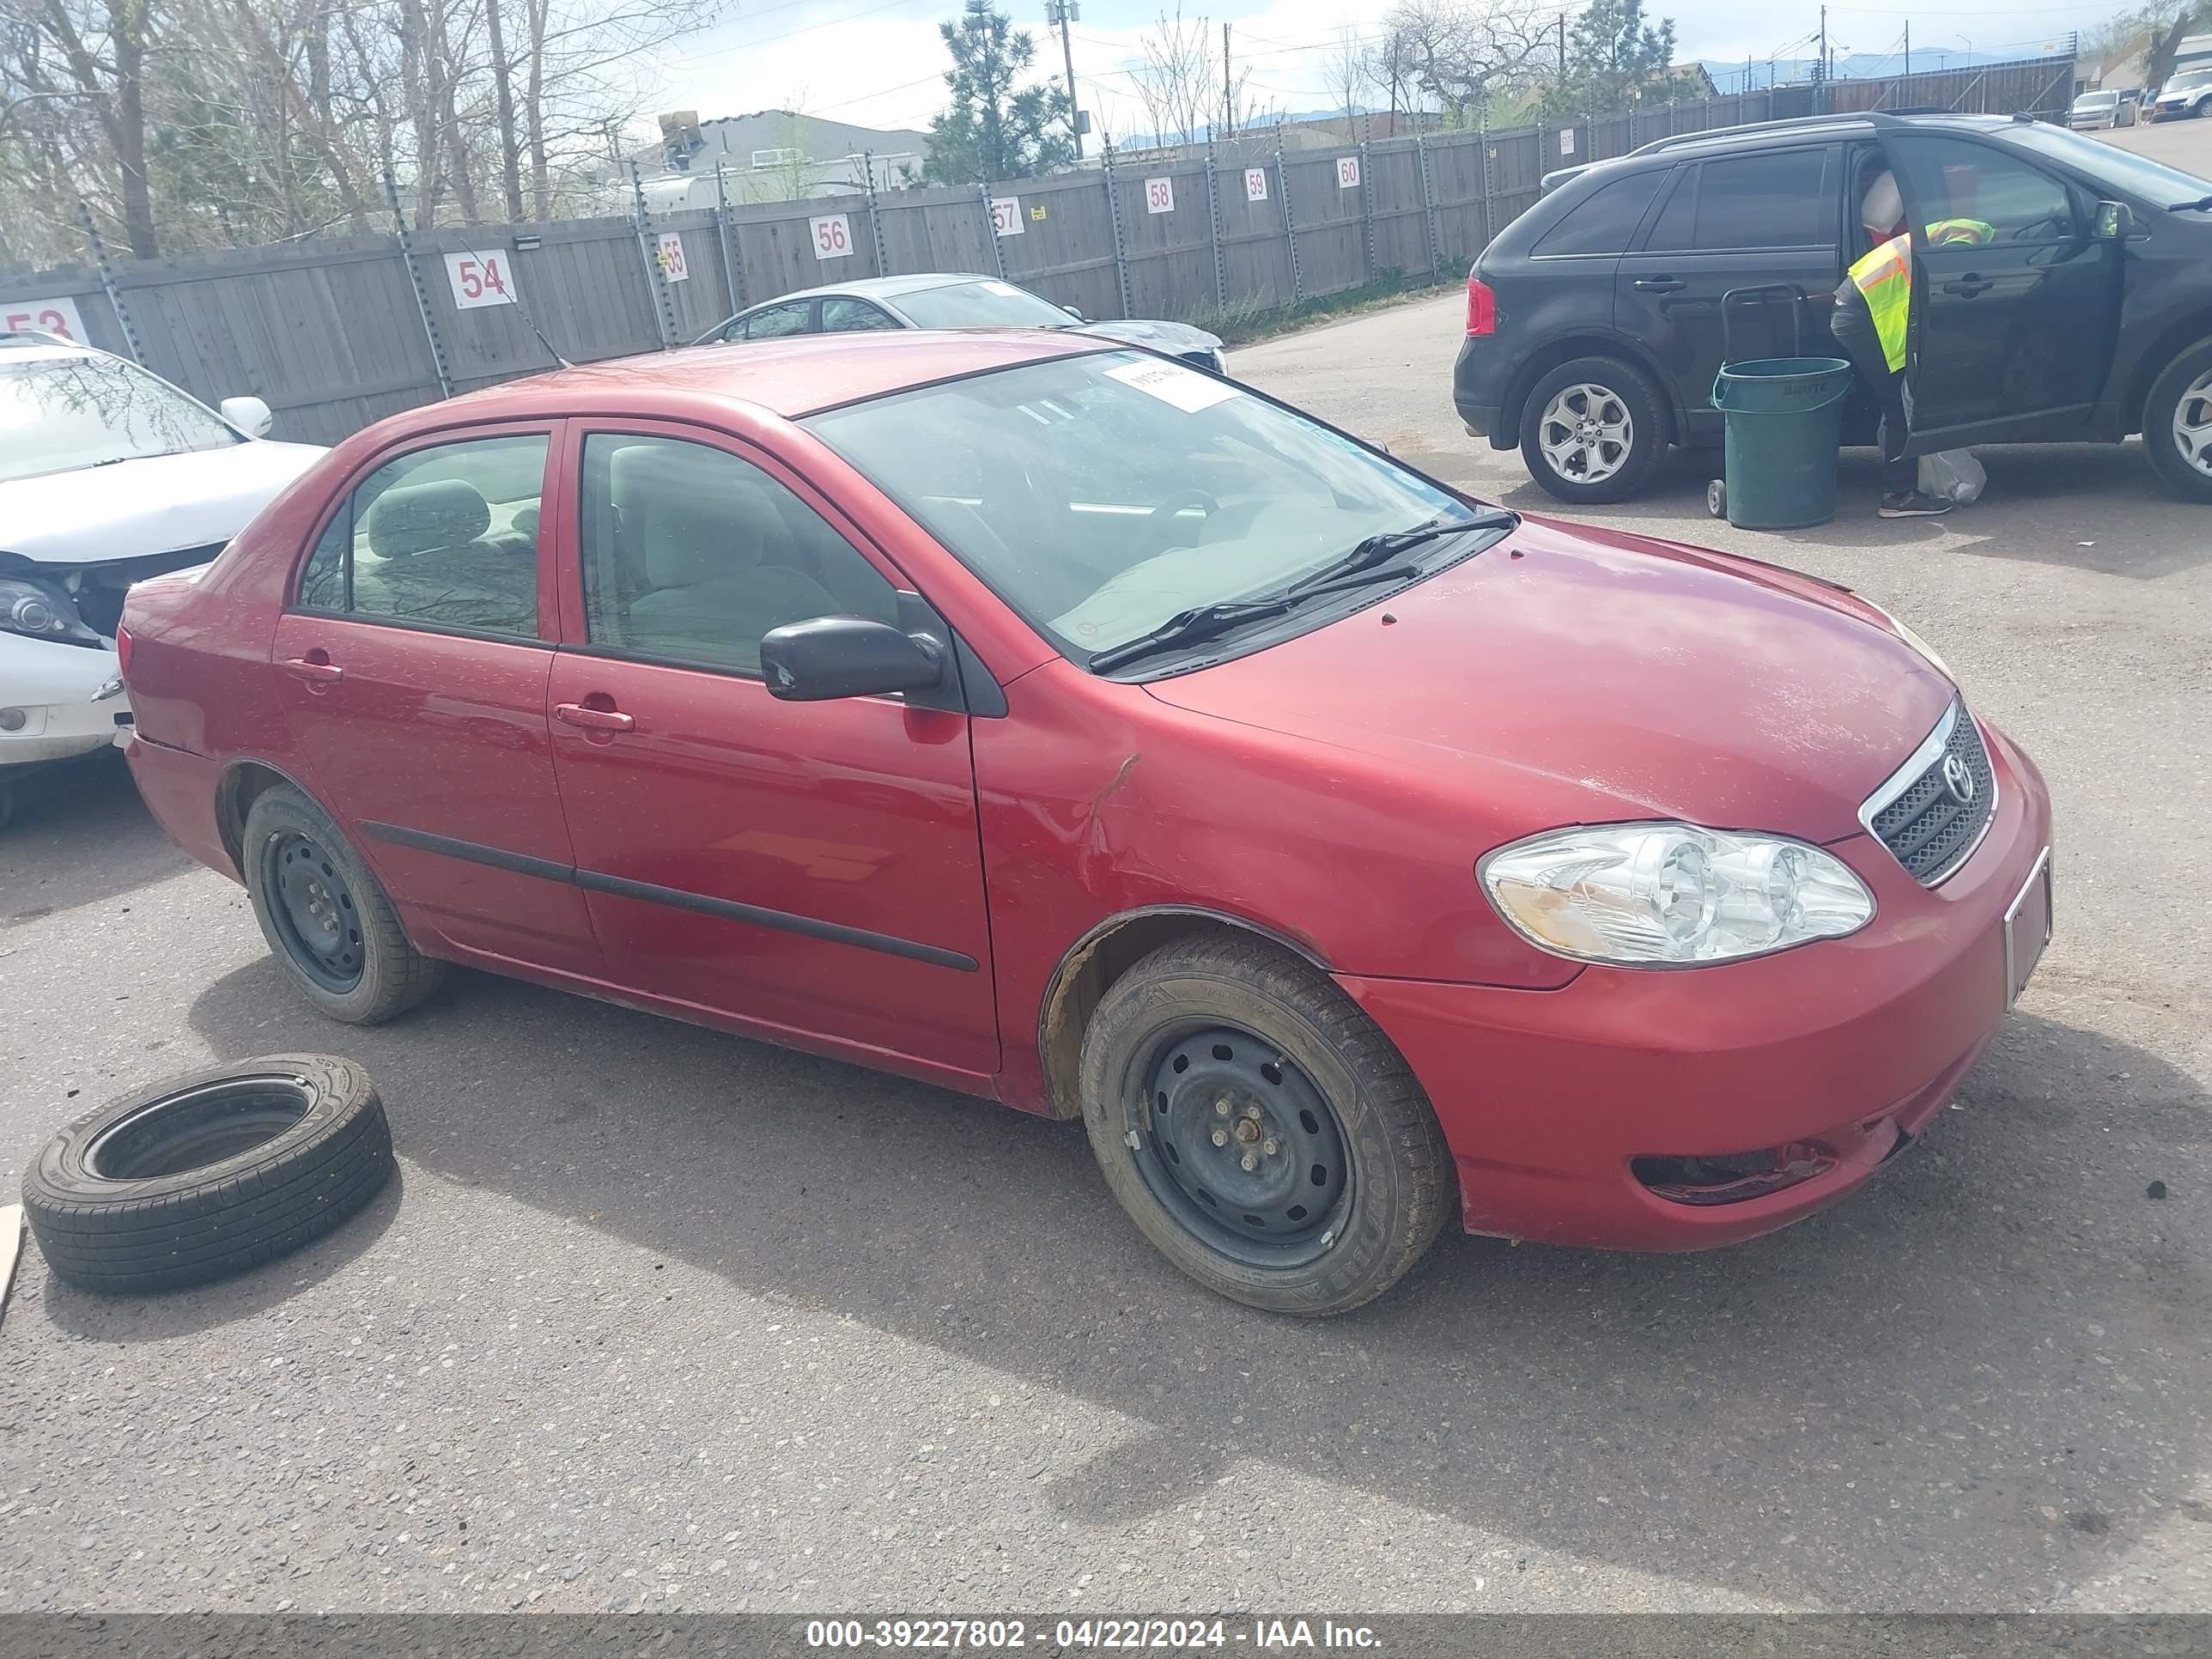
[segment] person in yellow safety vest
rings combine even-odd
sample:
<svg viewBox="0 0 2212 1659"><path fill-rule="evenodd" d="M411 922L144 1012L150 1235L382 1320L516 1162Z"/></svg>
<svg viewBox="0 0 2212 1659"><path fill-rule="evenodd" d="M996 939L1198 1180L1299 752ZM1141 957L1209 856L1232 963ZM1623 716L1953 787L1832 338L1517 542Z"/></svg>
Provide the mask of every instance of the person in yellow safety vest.
<svg viewBox="0 0 2212 1659"><path fill-rule="evenodd" d="M1874 179L1862 200L1861 222L1877 245L1852 264L1837 291L1831 331L1881 406L1884 471L1880 517L1894 519L1938 516L1950 510L1950 502L1923 495L1917 489L1917 462L1905 456L1911 428L1905 390L1913 288L1912 239L1904 222L1903 202L1893 173L1885 171ZM1922 232L1929 246L1978 245L1994 239L1994 227L1976 220L1954 216L1931 222Z"/></svg>

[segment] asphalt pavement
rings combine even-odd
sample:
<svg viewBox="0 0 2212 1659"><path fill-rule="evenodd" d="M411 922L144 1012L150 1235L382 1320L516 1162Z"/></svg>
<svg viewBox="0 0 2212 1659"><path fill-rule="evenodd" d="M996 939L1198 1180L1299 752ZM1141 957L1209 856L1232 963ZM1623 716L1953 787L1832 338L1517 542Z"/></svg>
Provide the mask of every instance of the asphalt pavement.
<svg viewBox="0 0 2212 1659"><path fill-rule="evenodd" d="M1850 583L1904 617L1945 652L1977 708L2020 737L2050 778L2060 821L2057 938L2021 1008L1953 1109L1869 1191L1783 1235L1705 1256L1635 1258L1448 1237L1392 1296L1325 1324L1262 1316L1210 1297L1156 1257L1103 1193L1079 1128L621 1010L471 974L396 1025L360 1032L321 1021L279 979L239 890L168 846L114 764L93 765L26 803L0 848L0 1181L11 1188L39 1141L97 1099L198 1064L290 1048L350 1053L380 1079L400 1152L401 1179L330 1240L228 1284L157 1298L106 1301L58 1285L29 1248L0 1335L0 1609L1351 1610L2212 1608L2212 511L2168 499L2134 446L1988 450L1985 501L1938 523L1876 520L1876 457L1849 453L1839 519L1791 537L1735 532L1705 516L1703 470L1679 460L1649 499L1583 517L1783 562ZM1519 510L1557 514L1519 465L1461 434L1447 397L1461 302L1449 296L1320 328L1237 353L1235 371ZM2142 134L2203 172L2210 125Z"/></svg>

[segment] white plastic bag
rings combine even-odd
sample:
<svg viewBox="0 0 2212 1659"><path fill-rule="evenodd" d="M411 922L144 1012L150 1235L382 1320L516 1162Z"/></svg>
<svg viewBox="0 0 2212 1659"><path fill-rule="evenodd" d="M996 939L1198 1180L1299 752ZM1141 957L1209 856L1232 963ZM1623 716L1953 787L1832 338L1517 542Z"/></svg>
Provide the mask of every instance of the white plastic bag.
<svg viewBox="0 0 2212 1659"><path fill-rule="evenodd" d="M1971 450L1960 449L1923 455L1918 461L1918 489L1922 494L1959 505L1971 505L1979 498L1986 483L1986 471Z"/></svg>

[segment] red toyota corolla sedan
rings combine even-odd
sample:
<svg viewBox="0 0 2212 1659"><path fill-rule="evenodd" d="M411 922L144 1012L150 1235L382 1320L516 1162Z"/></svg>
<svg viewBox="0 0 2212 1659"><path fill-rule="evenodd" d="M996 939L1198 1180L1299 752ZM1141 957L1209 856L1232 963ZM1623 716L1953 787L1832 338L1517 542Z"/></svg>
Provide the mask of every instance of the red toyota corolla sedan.
<svg viewBox="0 0 2212 1659"><path fill-rule="evenodd" d="M2023 752L1971 713L1934 653L1875 606L1813 578L1681 545L1521 518L1465 499L1367 445L1243 386L1142 352L1061 335L817 337L576 369L397 416L343 443L263 513L205 574L134 587L119 641L137 725L128 753L147 799L185 848L246 885L269 944L306 997L339 1020L378 1022L419 1001L455 962L692 1019L1083 1121L1109 1187L1152 1243L1206 1285L1261 1308L1332 1314L1379 1294L1422 1255L1455 1203L1468 1231L1572 1244L1671 1250L1742 1240L1835 1201L1922 1130L1990 1041L2048 937L2051 827L2045 787Z"/></svg>

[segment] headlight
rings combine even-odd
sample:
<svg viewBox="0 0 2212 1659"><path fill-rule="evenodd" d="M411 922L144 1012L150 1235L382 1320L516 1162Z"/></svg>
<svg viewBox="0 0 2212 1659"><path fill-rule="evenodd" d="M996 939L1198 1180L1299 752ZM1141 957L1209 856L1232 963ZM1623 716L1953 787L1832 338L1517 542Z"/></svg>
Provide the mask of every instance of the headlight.
<svg viewBox="0 0 2212 1659"><path fill-rule="evenodd" d="M1867 599L1863 593L1854 595L1877 611L1903 641L1948 679L1957 684L1957 678L1945 661L1921 635L1885 608Z"/></svg>
<svg viewBox="0 0 2212 1659"><path fill-rule="evenodd" d="M36 582L26 579L0 576L0 630L58 641L98 644L100 637L82 622L69 593L57 584Z"/></svg>
<svg viewBox="0 0 2212 1659"><path fill-rule="evenodd" d="M1544 833L1499 848L1477 865L1477 876L1504 920L1539 948L1575 959L1632 965L1689 966L1759 955L1856 931L1875 913L1872 896L1849 868L1817 847L1781 837L1717 832L1684 823L1648 823L1578 828Z"/></svg>

